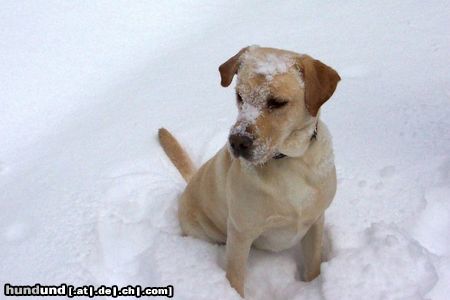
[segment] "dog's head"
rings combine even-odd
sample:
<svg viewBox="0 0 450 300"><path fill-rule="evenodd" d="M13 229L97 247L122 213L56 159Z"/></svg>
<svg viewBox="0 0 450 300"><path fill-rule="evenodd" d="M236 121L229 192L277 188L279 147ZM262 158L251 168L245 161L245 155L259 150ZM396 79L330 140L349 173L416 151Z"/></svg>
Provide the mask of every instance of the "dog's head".
<svg viewBox="0 0 450 300"><path fill-rule="evenodd" d="M234 76L237 75L236 96L239 113L236 122L230 130L229 141L230 152L236 157L241 157L254 164L262 164L266 162L279 152L291 156L301 156L305 150L315 129L316 119L321 105L329 99L334 92L340 78L336 71L319 61L307 56L284 50L251 46L243 49L219 67L222 86L226 87L230 85Z"/></svg>

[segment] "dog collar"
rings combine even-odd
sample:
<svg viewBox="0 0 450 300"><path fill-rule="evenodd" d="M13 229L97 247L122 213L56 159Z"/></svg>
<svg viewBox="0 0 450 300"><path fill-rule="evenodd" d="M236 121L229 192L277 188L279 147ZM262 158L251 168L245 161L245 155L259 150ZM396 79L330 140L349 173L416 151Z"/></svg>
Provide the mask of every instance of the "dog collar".
<svg viewBox="0 0 450 300"><path fill-rule="evenodd" d="M276 159L280 159L286 157L286 155L281 153L278 153L276 154L271 158Z"/></svg>
<svg viewBox="0 0 450 300"><path fill-rule="evenodd" d="M313 133L310 139L310 141L316 140L317 138L317 128L318 124L317 122ZM277 153L271 158L278 160L276 159L280 159L286 157L287 155L277 152L279 153Z"/></svg>

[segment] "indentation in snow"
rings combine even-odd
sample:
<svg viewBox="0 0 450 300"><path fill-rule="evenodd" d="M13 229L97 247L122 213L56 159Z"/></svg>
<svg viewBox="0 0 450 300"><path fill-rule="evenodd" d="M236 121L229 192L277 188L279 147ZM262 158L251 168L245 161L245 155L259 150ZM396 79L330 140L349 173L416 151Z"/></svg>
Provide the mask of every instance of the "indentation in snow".
<svg viewBox="0 0 450 300"><path fill-rule="evenodd" d="M380 176L384 178L390 177L394 175L396 170L394 166L387 166L383 168L379 171Z"/></svg>
<svg viewBox="0 0 450 300"><path fill-rule="evenodd" d="M424 196L426 203L426 207L421 213L417 221L414 232L416 239L428 249L435 254L444 255L450 253L450 195L450 187L444 186L428 189Z"/></svg>
<svg viewBox="0 0 450 300"><path fill-rule="evenodd" d="M374 224L364 232L363 242L356 248L339 251L335 257L322 265L323 289L326 299L422 299L437 281L437 274L428 251L404 232L392 225Z"/></svg>

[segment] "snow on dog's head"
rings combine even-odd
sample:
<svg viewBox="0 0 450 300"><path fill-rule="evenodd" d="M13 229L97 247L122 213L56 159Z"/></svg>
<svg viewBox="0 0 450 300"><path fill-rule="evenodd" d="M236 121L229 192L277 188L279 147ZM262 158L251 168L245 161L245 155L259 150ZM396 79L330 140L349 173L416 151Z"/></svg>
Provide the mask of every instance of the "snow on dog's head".
<svg viewBox="0 0 450 300"><path fill-rule="evenodd" d="M279 54L267 52L257 51L260 49L256 47L252 47L245 52L242 59L241 69L248 68L254 74L264 75L268 81L272 80L275 75L280 74L287 73L290 67L294 65L295 61L293 55L289 53L285 53ZM303 81L299 78L300 84Z"/></svg>
<svg viewBox="0 0 450 300"><path fill-rule="evenodd" d="M333 93L339 77L334 70L308 56L284 50L252 46L243 49L219 67L223 86L228 86L237 73L236 95L239 112L236 122L230 131L229 148L234 157L240 157L254 164L263 164L273 157L276 153L281 152L289 156L302 156L310 137L315 128L317 112L321 104L327 100ZM318 93L306 97L305 90L310 74L320 73L329 80L326 85L320 86L321 92L328 88L327 99L321 99ZM311 80L310 90L314 92L320 89L317 80ZM311 102L307 104L307 98Z"/></svg>

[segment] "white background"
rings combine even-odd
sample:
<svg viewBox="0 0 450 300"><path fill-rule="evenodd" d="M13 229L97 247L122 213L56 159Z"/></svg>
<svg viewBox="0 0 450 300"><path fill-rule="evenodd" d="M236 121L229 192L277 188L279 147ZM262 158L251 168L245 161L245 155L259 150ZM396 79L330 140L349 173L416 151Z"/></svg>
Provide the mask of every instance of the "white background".
<svg viewBox="0 0 450 300"><path fill-rule="evenodd" d="M228 130L237 116L233 88L220 88L217 67L241 48L253 44L282 48L309 54L335 68L343 78L335 94L323 107L322 116L333 134L339 182L337 195L326 216L328 262L322 263L322 275L310 284L298 281L295 250L277 254L253 250L250 259L246 293L250 299L447 299L450 289L450 34L450 4L446 1L329 1L325 4L300 1L30 1L5 0L0 3L0 283L25 284L43 283L175 285L175 299L238 299L237 293L229 287L223 268L224 247L181 237L176 215L177 198L186 185L162 151L156 139L157 128L165 126L177 136L198 164L208 159L225 143Z"/></svg>

